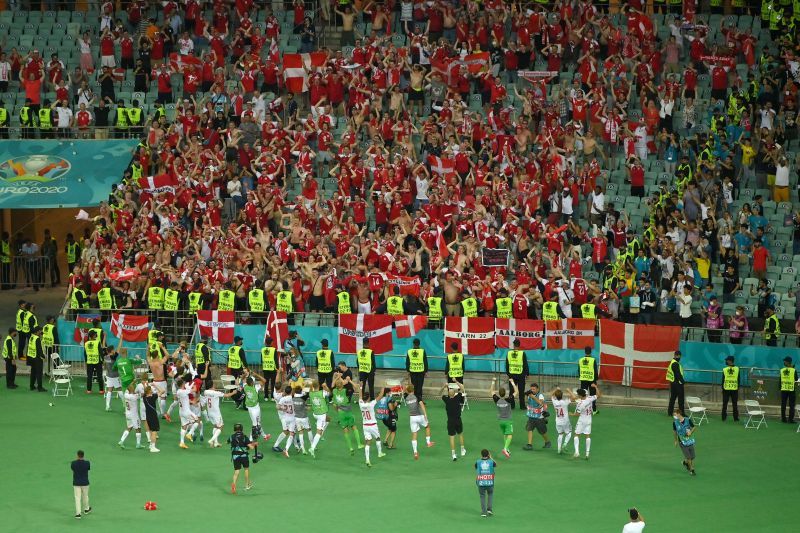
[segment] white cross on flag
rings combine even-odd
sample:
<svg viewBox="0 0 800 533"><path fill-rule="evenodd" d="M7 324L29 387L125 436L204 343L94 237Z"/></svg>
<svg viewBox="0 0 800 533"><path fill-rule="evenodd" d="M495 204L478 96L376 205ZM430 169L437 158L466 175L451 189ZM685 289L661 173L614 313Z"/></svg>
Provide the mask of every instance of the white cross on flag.
<svg viewBox="0 0 800 533"><path fill-rule="evenodd" d="M600 355L601 359L600 378L604 380L638 388L659 389L668 387L665 377L666 369L674 354L679 348L681 328L677 326L658 326L629 324L603 319L600 323Z"/></svg>
<svg viewBox="0 0 800 533"><path fill-rule="evenodd" d="M540 320L518 319L505 319L497 318L495 321L495 328L496 344L497 348L513 348L513 340L520 340L520 350L543 349L544 332L544 322Z"/></svg>
<svg viewBox="0 0 800 533"><path fill-rule="evenodd" d="M452 351L451 343L457 343L460 352L470 355L486 355L493 354L495 350L495 329L494 318L486 317L476 317L472 318L460 317L445 317L444 348L445 353Z"/></svg>
<svg viewBox="0 0 800 533"><path fill-rule="evenodd" d="M221 344L232 344L234 339L235 317L234 311L197 310L197 323L200 335L204 337L209 337Z"/></svg>
<svg viewBox="0 0 800 533"><path fill-rule="evenodd" d="M272 340L272 346L278 350L282 350L285 342L288 338L288 325L287 314L284 312L272 311L268 313L265 334L265 339L269 336Z"/></svg>
<svg viewBox="0 0 800 533"><path fill-rule="evenodd" d="M571 318L546 322L546 345L547 349L577 349L581 350L587 347L593 348L595 344L595 319L575 319Z"/></svg>
<svg viewBox="0 0 800 533"><path fill-rule="evenodd" d="M355 354L363 348L363 342L365 338L369 339L369 348L376 354L386 353L392 350L393 346L392 328L393 317L389 315L351 314L340 314L338 332L339 338L339 351L342 353Z"/></svg>
<svg viewBox="0 0 800 533"><path fill-rule="evenodd" d="M443 176L447 176L455 172L455 161L452 159L442 158L437 156L429 155L428 160L431 170L431 171Z"/></svg>
<svg viewBox="0 0 800 533"><path fill-rule="evenodd" d="M122 337L123 340L131 342L143 342L147 340L149 328L149 323L147 315L130 315L113 313L110 330L112 334L118 338Z"/></svg>
<svg viewBox="0 0 800 533"><path fill-rule="evenodd" d="M428 317L424 315L397 315L394 322L397 336L399 338L406 338L415 337L419 331L423 330L426 326L428 321Z"/></svg>

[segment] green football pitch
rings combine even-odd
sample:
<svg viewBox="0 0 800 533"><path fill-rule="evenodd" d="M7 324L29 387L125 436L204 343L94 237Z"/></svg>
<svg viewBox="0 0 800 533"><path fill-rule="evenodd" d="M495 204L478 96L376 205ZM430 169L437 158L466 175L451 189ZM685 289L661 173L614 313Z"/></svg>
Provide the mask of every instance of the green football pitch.
<svg viewBox="0 0 800 533"><path fill-rule="evenodd" d="M482 531L487 530L620 531L629 507L637 506L646 518L649 532L791 531L794 527L800 434L791 426L772 421L758 432L716 417L697 431L697 477L690 477L681 465L681 454L673 445L669 418L662 412L601 406L593 425L592 454L589 462L543 449L537 435L536 451L525 451L524 415L515 412L515 432L511 459L501 456L501 438L492 403L474 401L464 415L467 457L451 462L441 399L427 398L435 447L428 449L421 438L420 459L414 462L410 449L407 413L401 409L397 447L380 460L373 451L373 468L366 468L362 450L350 456L340 429L332 423L316 457L293 455L289 460L264 448L265 460L251 467L254 490L230 495L231 465L227 449L195 444L188 450L179 450L177 423L163 424L159 455L135 449L132 435L125 451L115 446L125 425L120 400L115 400L113 412L105 412L101 395L86 396L78 385L75 397L53 399L49 394L28 392L24 378L18 390L0 389L1 453L4 460L1 531L110 531L133 528L149 531L177 531L198 527L208 530L251 528L337 531ZM498 464L493 518L481 518L473 465L482 447L490 449ZM69 463L80 448L91 462L91 515L75 520ZM225 437L237 421L249 428L248 414L224 403ZM274 403L262 404L266 430L276 434L278 429ZM143 511L144 502L157 501L159 511Z"/></svg>

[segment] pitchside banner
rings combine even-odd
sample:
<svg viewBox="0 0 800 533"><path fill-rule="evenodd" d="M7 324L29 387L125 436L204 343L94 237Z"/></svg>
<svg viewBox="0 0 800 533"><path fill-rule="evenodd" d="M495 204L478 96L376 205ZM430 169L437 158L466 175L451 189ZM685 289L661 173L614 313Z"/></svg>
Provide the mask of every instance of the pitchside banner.
<svg viewBox="0 0 800 533"><path fill-rule="evenodd" d="M93 140L34 140L16 141L10 140L0 143L0 208L26 209L72 207L92 207L107 199L112 187L121 180L123 172L130 162L133 150L137 144L136 140L97 141Z"/></svg>

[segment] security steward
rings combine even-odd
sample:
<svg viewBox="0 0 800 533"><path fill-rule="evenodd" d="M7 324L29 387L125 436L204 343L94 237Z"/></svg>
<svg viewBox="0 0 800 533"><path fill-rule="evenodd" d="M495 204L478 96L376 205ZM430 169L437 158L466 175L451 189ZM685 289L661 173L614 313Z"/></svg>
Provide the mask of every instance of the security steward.
<svg viewBox="0 0 800 533"><path fill-rule="evenodd" d="M158 316L158 311L163 310L164 302L164 288L159 285L151 285L147 290L147 300L148 308L151 312L150 314L151 320L155 321Z"/></svg>
<svg viewBox="0 0 800 533"><path fill-rule="evenodd" d="M228 374L232 375L237 378L241 375L244 367L246 367L245 353L242 347L243 341L242 337L238 336L234 336L234 345L229 348L227 354L227 364Z"/></svg>
<svg viewBox="0 0 800 533"><path fill-rule="evenodd" d="M35 310L35 305L31 302L26 302L22 320L23 320L23 329L29 336L39 324L38 320L34 312Z"/></svg>
<svg viewBox="0 0 800 533"><path fill-rule="evenodd" d="M55 346L59 344L58 332L57 329L55 316L49 314L46 318L46 322L42 328L42 344L45 355L49 357L53 353L55 352Z"/></svg>
<svg viewBox="0 0 800 533"><path fill-rule="evenodd" d="M279 312L284 312L290 315L294 312L294 296L292 291L288 290L282 290L277 293L276 298L276 306L275 310ZM291 316L289 322L291 325Z"/></svg>
<svg viewBox="0 0 800 533"><path fill-rule="evenodd" d="M104 392L103 375L101 351L101 344L96 329L90 329L88 335L88 339L84 344L86 368L86 393L91 395L92 389L92 380L95 379L97 381L100 392Z"/></svg>
<svg viewBox="0 0 800 533"><path fill-rule="evenodd" d="M8 335L4 338L2 353L5 364L6 380L6 384L7 388L12 389L18 388L15 382L16 371L17 369L16 365L17 349L16 342L17 332L16 328L8 328Z"/></svg>
<svg viewBox="0 0 800 533"><path fill-rule="evenodd" d="M428 361L426 351L420 348L420 340L415 338L413 341L413 348L407 351L406 364L406 369L409 374L409 379L414 388L417 398L422 401L424 381L426 373L428 369Z"/></svg>
<svg viewBox="0 0 800 533"><path fill-rule="evenodd" d="M680 363L681 355L681 351L675 351L673 358L668 367L666 373L666 379L670 384L670 395L668 409L668 415L672 417L676 399L681 412L684 412L684 388L685 382L681 364Z"/></svg>
<svg viewBox="0 0 800 533"><path fill-rule="evenodd" d="M442 297L438 296L432 296L427 298L428 316L429 322L437 323L441 321L443 317Z"/></svg>
<svg viewBox="0 0 800 533"><path fill-rule="evenodd" d="M451 352L447 354L445 369L445 373L448 384L449 383L457 382L463 384L464 368L464 355L459 350L459 342L452 342L450 345Z"/></svg>
<svg viewBox="0 0 800 533"><path fill-rule="evenodd" d="M511 319L513 316L512 312L513 310L513 300L509 296L507 290L501 289L498 294L499 297L495 300L495 317L502 319Z"/></svg>
<svg viewBox="0 0 800 533"><path fill-rule="evenodd" d="M262 373L265 379L264 390L265 398L271 400L273 396L273 392L276 382L278 364L278 360L275 347L273 345L273 339L267 336L264 341L264 346L261 350Z"/></svg>
<svg viewBox="0 0 800 533"><path fill-rule="evenodd" d="M320 343L321 349L316 352L316 358L318 378L318 382L321 388L323 383L331 389L333 376L333 352L328 347L328 339L321 339Z"/></svg>
<svg viewBox="0 0 800 533"><path fill-rule="evenodd" d="M506 361L506 372L509 378L516 383L518 391L526 391L526 378L528 375L528 364L525 352L519 349L520 345L520 341L516 338L513 343L513 349L508 351ZM509 393L508 401L512 409L514 409L516 401L512 387L512 389ZM520 397L519 402L519 410L526 410L525 401Z"/></svg>
<svg viewBox="0 0 800 533"><path fill-rule="evenodd" d="M203 376L208 368L208 373L205 379L206 388L213 384L213 380L210 369L211 357L211 352L208 345L209 339L207 336L203 336L195 347L194 355L196 372L198 376Z"/></svg>
<svg viewBox="0 0 800 533"><path fill-rule="evenodd" d="M359 376L359 381L361 385L361 391L369 390L369 396L370 400L374 399L374 385L376 369L376 364L374 352L369 347L369 339L365 337L363 340L363 346L357 355L357 361Z"/></svg>
<svg viewBox="0 0 800 533"><path fill-rule="evenodd" d="M26 302L23 300L18 300L18 308L16 312L15 325L19 336L17 348L18 350L17 355L19 358L23 358L23 349L28 337L24 330L24 323L23 319L27 310L26 309Z"/></svg>
<svg viewBox="0 0 800 533"><path fill-rule="evenodd" d="M396 285L392 289L392 296L388 297L386 301L385 307L386 307L385 313L392 316L403 315L407 314L405 310L403 298L399 294L399 289Z"/></svg>
<svg viewBox="0 0 800 533"><path fill-rule="evenodd" d="M597 306L594 303L588 302L580 305L580 309L581 313L581 317L585 319L597 319L597 314L596 310Z"/></svg>
<svg viewBox="0 0 800 533"><path fill-rule="evenodd" d="M217 311L234 311L235 307L235 303L236 297L235 292L231 288L231 283L227 282L222 290L219 291L217 305Z"/></svg>
<svg viewBox="0 0 800 533"><path fill-rule="evenodd" d="M263 323L265 316L264 314L267 308L265 293L263 289L263 281L259 279L256 280L253 288L248 291L247 299L248 301L248 308L250 312L251 320L256 323Z"/></svg>
<svg viewBox="0 0 800 533"><path fill-rule="evenodd" d="M731 355L726 357L725 361L726 365L722 371L722 394L723 402L721 416L724 422L727 418L727 412L729 400L732 404L733 416L734 421L739 421L738 400L738 392L740 384L739 375L739 368L734 363L734 356Z"/></svg>
<svg viewBox="0 0 800 533"><path fill-rule="evenodd" d="M763 334L765 341L766 346L776 346L781 333L780 322L772 307L771 306L766 308L765 313L766 318L765 318Z"/></svg>
<svg viewBox="0 0 800 533"><path fill-rule="evenodd" d="M547 301L543 303L542 308L542 320L548 321L553 320L558 320L561 318L559 314L559 308L558 304L555 300L553 301Z"/></svg>
<svg viewBox="0 0 800 533"><path fill-rule="evenodd" d="M780 372L781 400L781 420L785 423L793 423L795 415L796 395L796 387L797 375L795 366L791 357L787 356L783 359L784 365ZM787 405L788 407L788 415L787 412Z"/></svg>
<svg viewBox="0 0 800 533"><path fill-rule="evenodd" d="M465 293L463 298L461 302L462 312L462 316L470 318L473 317L477 317L479 312L479 303L477 299L473 296Z"/></svg>
<svg viewBox="0 0 800 533"><path fill-rule="evenodd" d="M580 388L589 391L590 389L590 385L597 384L598 368L597 360L592 355L592 351L590 347L585 347L585 355L578 361L579 371ZM593 402L593 412L597 413L596 402Z"/></svg>
<svg viewBox="0 0 800 533"><path fill-rule="evenodd" d="M338 314L353 314L352 300L349 292L346 288L340 287L338 291L336 296L337 300L337 310Z"/></svg>
<svg viewBox="0 0 800 533"><path fill-rule="evenodd" d="M41 331L41 327L37 326L35 330L31 333L27 346L27 357L28 363L31 367L30 380L30 390L36 390L40 392L46 392L42 385L43 374L44 354L40 339Z"/></svg>

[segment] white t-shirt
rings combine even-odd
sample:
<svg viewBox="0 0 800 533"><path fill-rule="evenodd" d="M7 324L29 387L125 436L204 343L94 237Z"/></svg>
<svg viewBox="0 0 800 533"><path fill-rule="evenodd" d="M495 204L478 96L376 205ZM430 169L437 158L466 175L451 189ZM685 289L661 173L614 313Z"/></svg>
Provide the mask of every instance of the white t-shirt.
<svg viewBox="0 0 800 533"><path fill-rule="evenodd" d="M220 401L224 394L223 392L215 390L207 390L203 393L206 399L206 406L207 410L210 415L216 415L220 414Z"/></svg>
<svg viewBox="0 0 800 533"><path fill-rule="evenodd" d="M591 421L593 413L593 409L592 405L594 401L596 401L597 397L593 395L586 398L577 402L576 411L579 415L579 420Z"/></svg>
<svg viewBox="0 0 800 533"><path fill-rule="evenodd" d="M289 395L283 395L278 401L278 405L279 411L283 412L283 418L294 419L294 406L292 397Z"/></svg>
<svg viewBox="0 0 800 533"><path fill-rule="evenodd" d="M189 399L190 391L184 388L180 388L176 393L176 397L178 401L179 405L179 410L186 413L190 413L190 397Z"/></svg>
<svg viewBox="0 0 800 533"><path fill-rule="evenodd" d="M371 426L376 424L375 410L376 400L369 401L359 400L359 405L361 412L363 425Z"/></svg>
<svg viewBox="0 0 800 533"><path fill-rule="evenodd" d="M645 526L645 522L641 521L636 522L630 522L623 527L622 533L638 533L642 532Z"/></svg>
<svg viewBox="0 0 800 533"><path fill-rule="evenodd" d="M126 416L130 418L138 418L138 401L140 397L139 394L127 392L124 395Z"/></svg>
<svg viewBox="0 0 800 533"><path fill-rule="evenodd" d="M557 419L568 419L568 409L570 402L570 398L565 398L561 400L555 399L557 398L552 398L551 400Z"/></svg>
<svg viewBox="0 0 800 533"><path fill-rule="evenodd" d="M775 186L780 187L789 187L789 169L788 165L786 166L776 165Z"/></svg>
<svg viewBox="0 0 800 533"><path fill-rule="evenodd" d="M679 306L679 316L682 318L688 318L692 316L691 306L693 299L691 295L684 295L677 299Z"/></svg>

